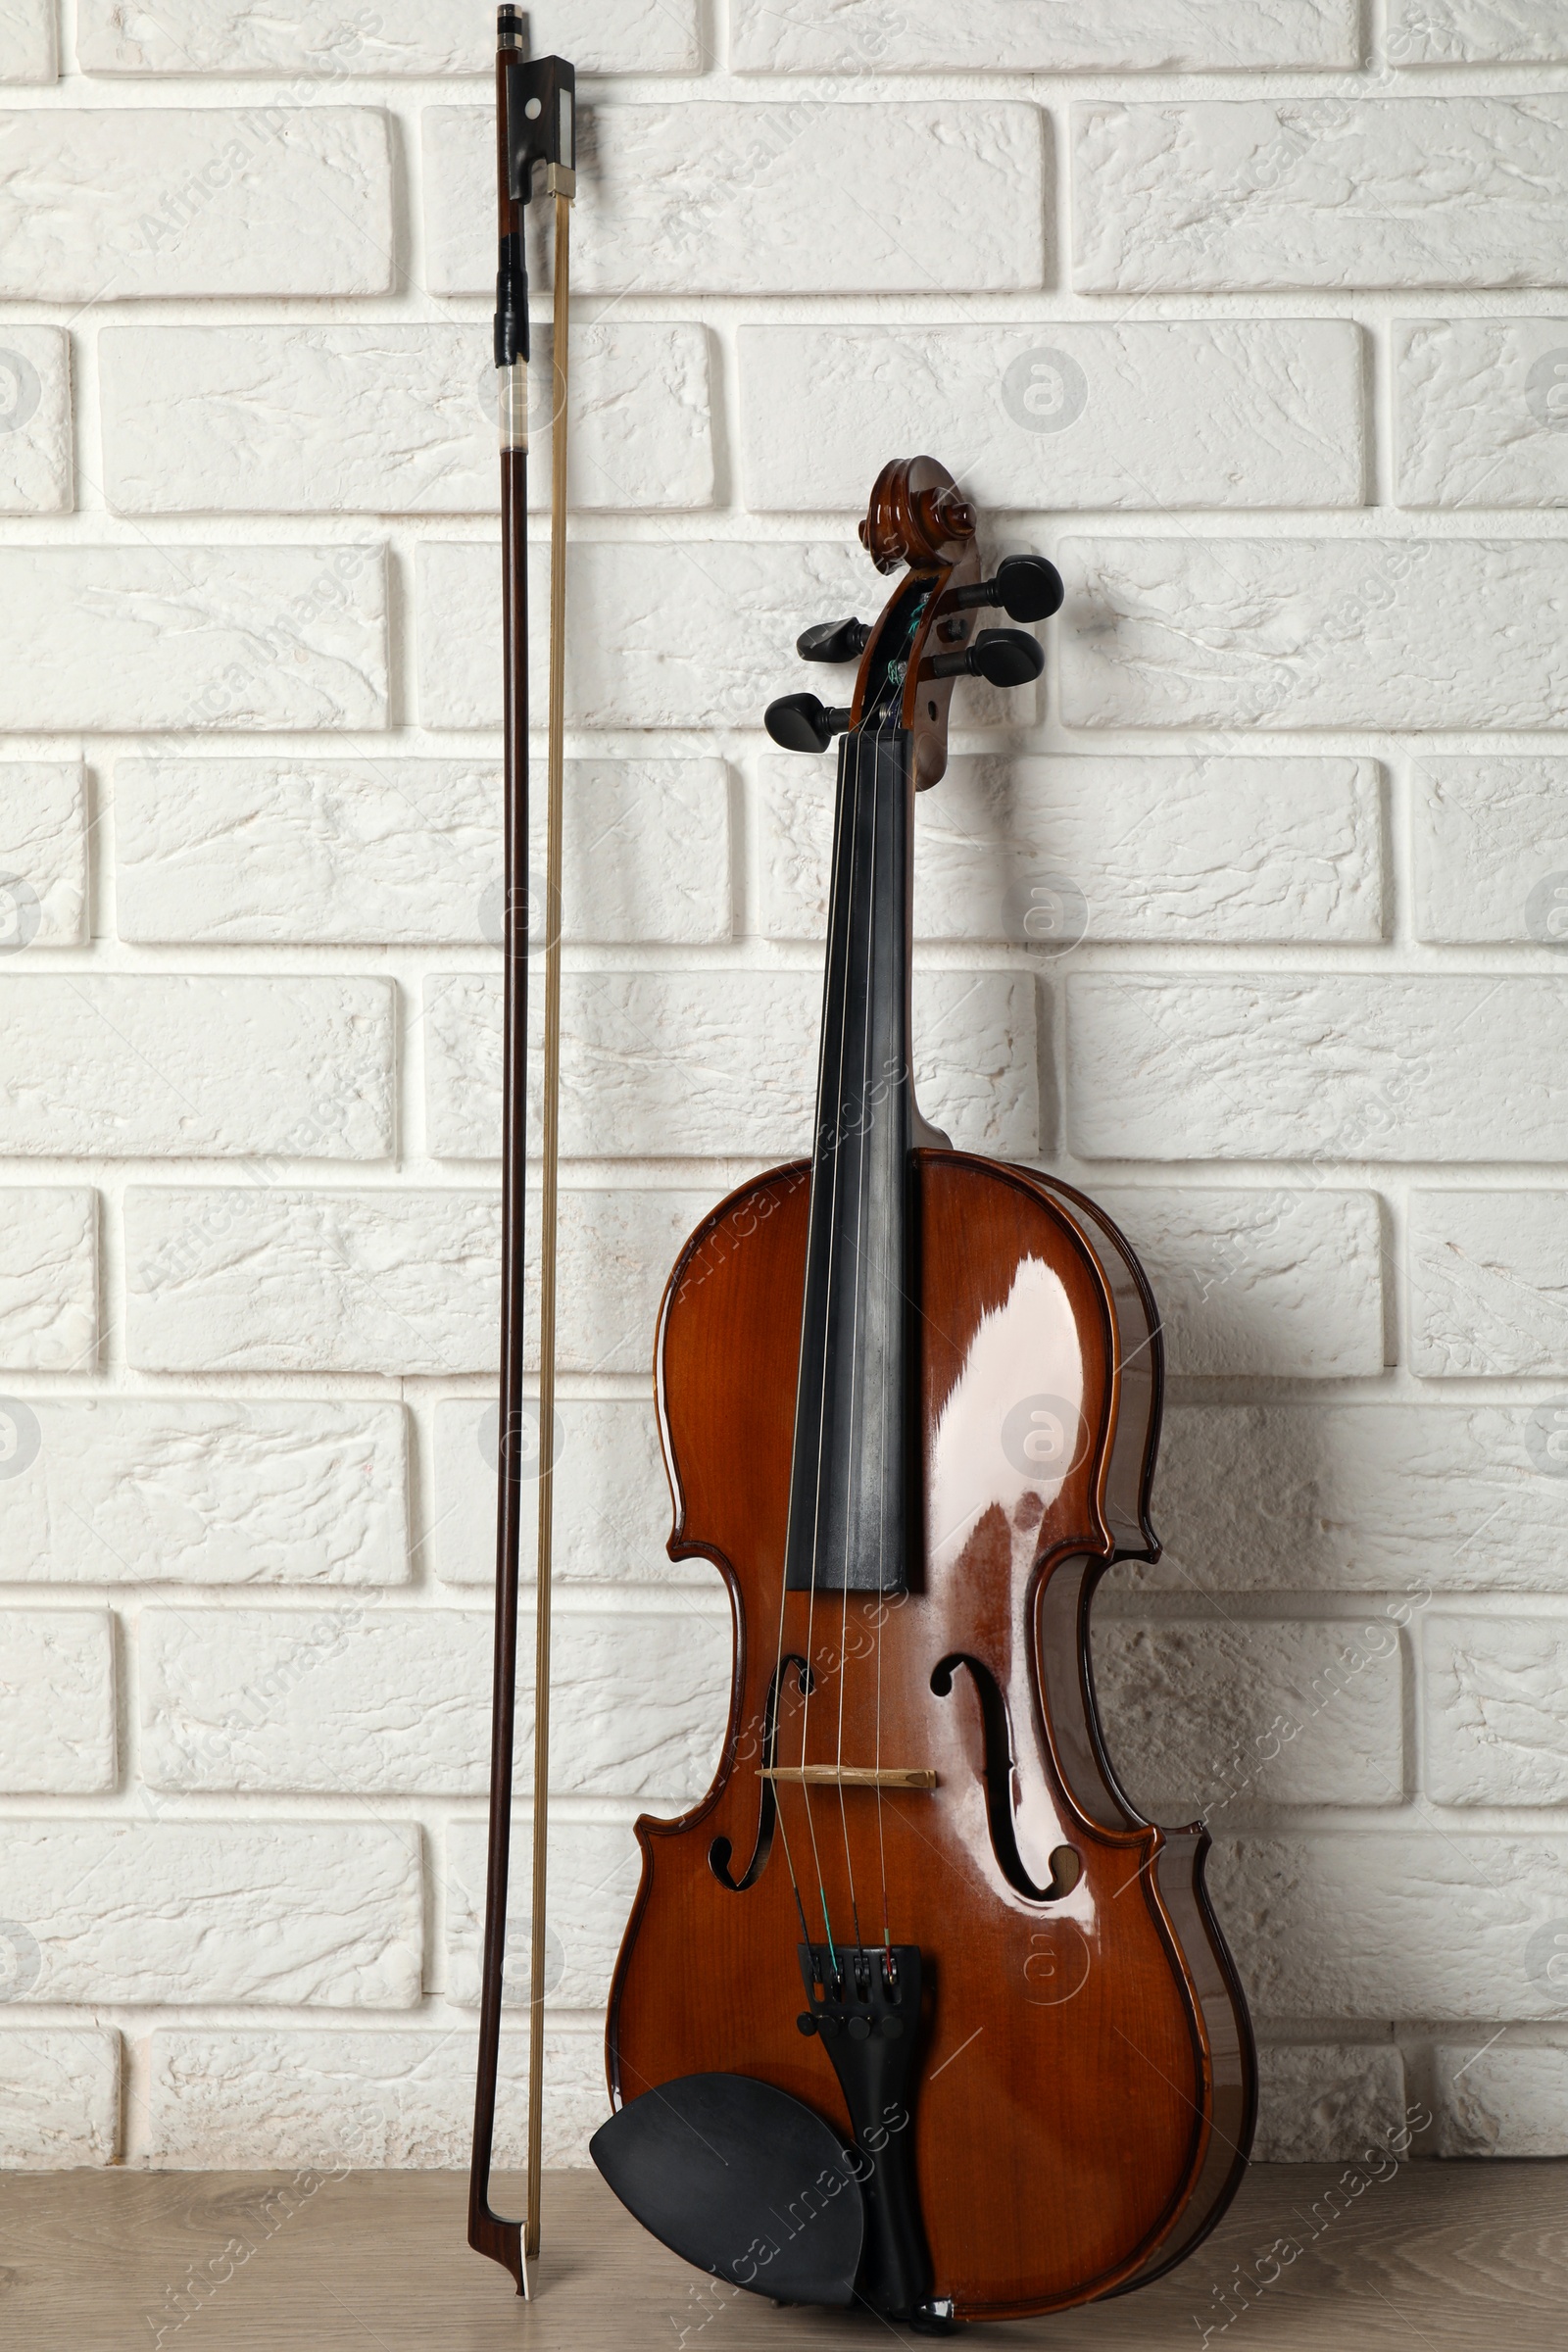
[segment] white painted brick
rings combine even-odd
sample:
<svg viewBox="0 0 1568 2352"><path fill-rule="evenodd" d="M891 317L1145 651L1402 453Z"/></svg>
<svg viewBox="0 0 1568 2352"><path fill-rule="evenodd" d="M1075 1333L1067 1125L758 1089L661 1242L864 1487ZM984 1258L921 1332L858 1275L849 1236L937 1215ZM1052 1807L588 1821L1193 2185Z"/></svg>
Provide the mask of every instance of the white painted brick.
<svg viewBox="0 0 1568 2352"><path fill-rule="evenodd" d="M393 999L391 984L369 978L83 975L17 978L8 985L8 1018L0 1031L0 1151L12 1153L208 1156L261 1152L312 1158L378 1158L392 1150Z"/></svg>
<svg viewBox="0 0 1568 2352"><path fill-rule="evenodd" d="M781 104L718 102L597 107L582 120L571 272L573 293L684 293L980 292L1037 288L1045 275L1045 121L1033 105L908 98L898 104L852 104L826 95ZM436 294L490 293L494 284L495 133L489 110L431 107L423 115L429 287Z"/></svg>
<svg viewBox="0 0 1568 2352"><path fill-rule="evenodd" d="M79 1371L91 1368L97 1346L97 1199L92 1191L50 1188L0 1190L0 1368Z"/></svg>
<svg viewBox="0 0 1568 2352"><path fill-rule="evenodd" d="M843 543L578 542L568 552L565 694L568 724L596 727L760 728L765 706L802 679L794 641L808 622L885 601L884 589L861 551ZM427 727L498 729L501 723L501 572L499 548L482 543L424 543L416 553L419 716ZM1027 686L1004 695L976 681L959 681L953 708L953 725L1028 724L1034 713L1036 689ZM536 545L529 560L531 658L536 678L547 674L548 550Z"/></svg>
<svg viewBox="0 0 1568 2352"><path fill-rule="evenodd" d="M1404 2070L1400 2052L1393 2046L1373 2044L1301 2045L1264 2043L1258 2047L1259 2118L1251 2152L1253 2163L1351 2163L1388 2149L1406 2126Z"/></svg>
<svg viewBox="0 0 1568 2352"><path fill-rule="evenodd" d="M1071 881L1086 902L1090 939L1200 943L1375 940L1383 935L1382 825L1378 769L1366 760L956 757L937 788L915 799L914 905L916 937L937 940L1007 940L1026 945L1030 887ZM776 939L825 938L835 783L825 764L784 756L761 762L761 911L763 932Z"/></svg>
<svg viewBox="0 0 1568 2352"><path fill-rule="evenodd" d="M732 0L731 66L741 73L863 73L967 69L989 73L1061 73L1098 70L1200 71L1354 66L1360 63L1359 21L1347 0L1298 0L1282 9L1254 0L1218 12L1195 0L1102 0L1101 5L1018 6L1015 0L973 0L962 12L910 13L895 0Z"/></svg>
<svg viewBox="0 0 1568 2352"><path fill-rule="evenodd" d="M1074 285L1082 292L1259 289L1309 286L1339 289L1553 286L1565 283L1560 219L1568 188L1568 111L1557 97L1454 96L1359 101L1337 97L1132 105L1102 100L1074 110Z"/></svg>
<svg viewBox="0 0 1568 2352"><path fill-rule="evenodd" d="M9 761L0 764L0 953L16 954L29 947L48 948L81 945L85 937L87 867L84 774L75 762Z"/></svg>
<svg viewBox="0 0 1568 2352"><path fill-rule="evenodd" d="M1396 495L1403 508L1537 508L1568 505L1568 320L1539 319L1396 321L1394 326L1397 415Z"/></svg>
<svg viewBox="0 0 1568 2352"><path fill-rule="evenodd" d="M0 1822L0 1870L13 1919L37 1939L38 1972L24 1998L67 2003L253 2002L338 2007L409 2007L418 1998L423 1943L419 1833L411 1825L380 1822L362 1812L351 1821L165 1820L153 1823L67 1818Z"/></svg>
<svg viewBox="0 0 1568 2352"><path fill-rule="evenodd" d="M792 1156L808 1152L814 1114L822 983L812 973L567 974L563 979L562 1151L567 1156ZM963 1148L1016 1158L1039 1149L1040 1110L1033 981L1025 974L934 972L916 975L913 1018L915 1080L924 1113ZM424 999L426 1114L431 1150L451 1159L499 1155L502 985L493 975L436 975L426 981Z"/></svg>
<svg viewBox="0 0 1568 2352"><path fill-rule="evenodd" d="M125 1197L126 1336L129 1360L139 1367L169 1370L368 1370L406 1375L494 1370L499 1311L499 1196L463 1191L308 1191L270 1187L252 1189L131 1188Z"/></svg>
<svg viewBox="0 0 1568 2352"><path fill-rule="evenodd" d="M1036 325L969 324L960 328L801 325L740 329L742 464L748 505L761 509L862 511L888 448L938 448L983 509L1134 509L1342 507L1362 504L1364 462L1358 329L1344 321L1193 321L1088 325L1042 321Z"/></svg>
<svg viewBox="0 0 1568 2352"><path fill-rule="evenodd" d="M652 1399L557 1399L553 1545L554 1572L557 1583L659 1583L694 1574L692 1563L673 1571L664 1550L672 1513ZM443 1582L493 1588L496 1556L497 1403L462 1396L440 1400L434 1412L434 1514L424 1541L425 1556ZM524 1574L531 1572L532 1505L524 1513ZM660 1275L652 1264L636 1286L645 1294ZM645 1357L651 1353L652 1318L641 1331Z"/></svg>
<svg viewBox="0 0 1568 2352"><path fill-rule="evenodd" d="M0 553L0 601L8 616L8 660L0 673L0 728L30 731L378 728L387 722L386 580L379 546L201 548L183 543L167 547L12 547Z"/></svg>
<svg viewBox="0 0 1568 2352"><path fill-rule="evenodd" d="M361 1603L329 1612L144 1609L140 1622L143 1771L150 1786L171 1790L484 1793L489 1774L491 1614L448 1609L383 1610ZM679 1613L556 1611L552 1786L560 1792L679 1802L699 1796L712 1776L728 1704L730 1653L728 1620L691 1607ZM519 1669L518 1781L525 1782L531 1743L531 1660Z"/></svg>
<svg viewBox="0 0 1568 2352"><path fill-rule="evenodd" d="M121 2038L117 2031L79 2031L29 2028L0 2033L0 2168L59 2170L113 2164L118 2150L120 2121Z"/></svg>
<svg viewBox="0 0 1568 2352"><path fill-rule="evenodd" d="M245 0L160 0L157 14L128 10L122 0L78 0L76 48L79 64L87 74L303 76L487 75L494 71L494 16L462 0L384 0L371 12L348 0L317 0L308 13L285 17ZM696 0L544 0L526 12L532 54L569 57L581 74L674 74L701 70Z"/></svg>
<svg viewBox="0 0 1568 2352"><path fill-rule="evenodd" d="M1475 942L1568 944L1568 900L1561 888L1568 876L1568 760L1554 758L1422 757L1412 769L1416 936L1433 943Z"/></svg>
<svg viewBox="0 0 1568 2352"><path fill-rule="evenodd" d="M111 1619L101 1610L0 1611L0 1788L7 1793L93 1793L113 1788L117 1779L115 1697Z"/></svg>
<svg viewBox="0 0 1568 2352"><path fill-rule="evenodd" d="M19 83L53 81L58 73L55 0L0 0L0 81Z"/></svg>
<svg viewBox="0 0 1568 2352"><path fill-rule="evenodd" d="M1568 1323L1563 1312L1568 1287L1568 1196L1548 1191L1416 1192L1411 1198L1408 1223L1410 1364L1423 1377L1537 1375L1568 1370ZM1559 1054L1549 1036L1536 1041L1540 1068L1557 1067ZM1491 1040L1499 1053L1507 1030L1495 1017Z"/></svg>
<svg viewBox="0 0 1568 2352"><path fill-rule="evenodd" d="M1178 1405L1165 1413L1152 1513L1166 1549L1157 1568L1122 1567L1115 1581L1178 1591L1354 1592L1392 1595L1383 1612L1393 1623L1411 1623L1432 1592L1494 1590L1554 1593L1568 1591L1568 1406L1357 1403Z"/></svg>
<svg viewBox="0 0 1568 2352"><path fill-rule="evenodd" d="M562 2010L602 2011L608 2000L613 1966L639 1886L641 1855L629 1823L612 1824L567 1820L552 1816L549 1844L546 1986L548 2003ZM447 1998L467 2008L478 2008L486 1876L486 1827L476 1823L453 1823L446 1837ZM529 1879L520 1869L511 1883L505 1984L508 2008L525 2008L528 1997ZM532 1836L532 1816L518 1813L514 1822L514 1852L525 1853Z"/></svg>
<svg viewBox="0 0 1568 2352"><path fill-rule="evenodd" d="M63 329L7 322L0 330L0 514L67 513L73 505L72 405L70 340ZM6 29L4 13L0 9L0 64L3 68Z"/></svg>
<svg viewBox="0 0 1568 2352"><path fill-rule="evenodd" d="M1369 1375L1382 1371L1385 1355L1380 1210L1375 1195L1336 1190L1122 1189L1095 1187L1096 1198L1126 1234L1144 1263L1160 1308L1168 1368L1177 1374L1301 1378Z"/></svg>
<svg viewBox="0 0 1568 2352"><path fill-rule="evenodd" d="M1562 1673L1568 1654L1568 1619L1432 1615L1424 1618L1422 1694L1425 1735L1424 1787L1435 1802L1461 1805L1561 1804L1568 1796L1568 1698Z"/></svg>
<svg viewBox="0 0 1568 2352"><path fill-rule="evenodd" d="M1391 1805L1402 1797L1402 1701L1399 1635L1392 1623L1239 1621L1217 1610L1206 1618L1147 1624L1102 1618L1094 1626L1094 1665L1109 1750L1119 1778L1141 1810L1158 1821L1223 1824L1231 1807L1265 1805Z"/></svg>
<svg viewBox="0 0 1568 2352"><path fill-rule="evenodd" d="M1383 1161L1560 1160L1568 1150L1568 1105L1540 1084L1540 1072L1568 1054L1568 983L1535 979L1264 976L1234 982L1080 975L1069 983L1068 1118L1075 1149L1086 1157L1361 1159Z"/></svg>
<svg viewBox="0 0 1568 2352"><path fill-rule="evenodd" d="M1542 1929L1564 1920L1563 1883L1568 1851L1561 1839L1497 1831L1475 1835L1413 1829L1388 1836L1348 1831L1298 1837L1217 1840L1208 1871L1213 1901L1254 2010L1263 2017L1446 2021L1542 2018L1568 2013L1568 1982L1553 1985L1537 1966Z"/></svg>
<svg viewBox="0 0 1568 2352"><path fill-rule="evenodd" d="M125 514L242 512L494 514L497 502L496 379L488 325L372 325L110 328L100 338L107 495L112 508ZM572 340L568 496L575 508L685 508L710 505L713 491L707 336L701 326L586 322ZM549 507L552 382L549 333L535 337L530 492L534 507Z"/></svg>
<svg viewBox="0 0 1568 2352"><path fill-rule="evenodd" d="M1568 2049L1510 2038L1477 2050L1474 2040L1439 2046L1434 2050L1434 2078L1439 2095L1437 2154L1448 2157L1548 2158L1568 2153Z"/></svg>
<svg viewBox="0 0 1568 2352"><path fill-rule="evenodd" d="M120 760L114 780L119 935L139 942L500 943L501 770L478 760ZM716 759L680 760L571 760L565 764L564 938L712 944L732 931L727 770ZM545 796L536 792L531 805L535 866L544 867Z"/></svg>
<svg viewBox="0 0 1568 2352"><path fill-rule="evenodd" d="M1401 67L1438 67L1470 62L1485 64L1501 63L1553 62L1568 58L1568 24L1559 0L1390 0L1386 37L1389 62Z"/></svg>
<svg viewBox="0 0 1568 2352"><path fill-rule="evenodd" d="M409 1575L406 1424L399 1404L155 1398L1 1398L0 1574L4 1580L113 1585L142 1583L382 1586L404 1583Z"/></svg>
<svg viewBox="0 0 1568 2352"><path fill-rule="evenodd" d="M154 2161L193 2170L349 2165L399 2170L467 2169L473 2133L473 2042L470 2034L451 2032L195 2032L184 2029L155 2034L152 2040L151 2125ZM588 2138L609 2114L601 2028L589 2032L552 2031L546 2040L543 2146L546 2165L584 2166ZM502 2038L495 2154L498 2166L519 2168L525 2163L527 2048L521 2034ZM304 2197L310 2180L272 2190L255 2228L259 2243L289 2208L280 2197ZM230 2218L245 2243L246 2216L242 2205Z"/></svg>
<svg viewBox="0 0 1568 2352"><path fill-rule="evenodd" d="M1074 726L1217 727L1552 728L1568 719L1568 659L1554 615L1568 594L1568 547L1546 542L1079 539L1061 543L1067 601L1060 637L1062 717Z"/></svg>
<svg viewBox="0 0 1568 2352"><path fill-rule="evenodd" d="M79 304L152 297L381 294L393 287L392 184L387 117L368 107L36 110L0 116L0 298Z"/></svg>

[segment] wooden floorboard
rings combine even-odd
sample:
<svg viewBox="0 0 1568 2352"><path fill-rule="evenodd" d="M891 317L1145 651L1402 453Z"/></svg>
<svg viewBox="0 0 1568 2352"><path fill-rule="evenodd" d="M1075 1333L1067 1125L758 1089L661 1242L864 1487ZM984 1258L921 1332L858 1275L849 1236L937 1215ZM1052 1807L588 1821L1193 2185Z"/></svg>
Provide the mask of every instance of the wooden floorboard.
<svg viewBox="0 0 1568 2352"><path fill-rule="evenodd" d="M870 2318L780 2309L746 2293L727 2294L653 2244L589 2172L547 2176L544 2254L534 2302L520 2302L500 2271L466 2248L464 2180L452 2174L220 2175L86 2172L0 2177L0 2344L21 2352L825 2352L920 2341ZM1136 2294L1048 2320L967 2329L969 2344L1082 2352L1202 2345L1319 2352L1465 2347L1481 2352L1557 2352L1568 2339L1568 2164L1422 2164L1348 2193L1342 2167L1255 2167L1220 2230L1174 2275Z"/></svg>

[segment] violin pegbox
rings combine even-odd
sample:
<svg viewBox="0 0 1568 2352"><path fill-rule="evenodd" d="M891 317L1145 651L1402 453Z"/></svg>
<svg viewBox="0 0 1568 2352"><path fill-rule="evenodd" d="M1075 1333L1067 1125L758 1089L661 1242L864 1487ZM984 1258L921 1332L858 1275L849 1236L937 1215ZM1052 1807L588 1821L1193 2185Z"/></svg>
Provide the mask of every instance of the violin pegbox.
<svg viewBox="0 0 1568 2352"><path fill-rule="evenodd" d="M989 581L980 579L975 511L945 467L928 456L887 464L878 476L858 535L880 572L906 571L874 625L852 618L808 627L796 642L801 659L819 663L859 662L853 704L831 709L810 693L786 696L769 705L764 722L772 739L787 749L821 752L842 732L905 730L910 739L910 766L916 790L937 783L946 767L948 711L955 679L977 674L1002 689L1029 682L1044 668L1043 648L1022 630L975 629L973 614L998 605L1016 620L1038 620L1056 612L1063 588L1054 565L1038 555L1007 558Z"/></svg>

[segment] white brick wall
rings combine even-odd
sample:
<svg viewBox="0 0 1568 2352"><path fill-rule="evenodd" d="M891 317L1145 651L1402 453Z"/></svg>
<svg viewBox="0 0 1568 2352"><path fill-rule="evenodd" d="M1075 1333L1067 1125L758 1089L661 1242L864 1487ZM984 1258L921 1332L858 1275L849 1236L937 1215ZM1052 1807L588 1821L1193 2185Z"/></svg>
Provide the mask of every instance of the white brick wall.
<svg viewBox="0 0 1568 2352"><path fill-rule="evenodd" d="M1265 2155L1350 2159L1428 2097L1427 2153L1567 2154L1568 1145L1561 1074L1568 1035L1567 14L1554 0L980 0L951 12L887 0L539 0L530 30L583 72L571 424L558 1755L547 2155L577 2162L603 2105L599 2010L636 1865L628 1820L700 1790L723 1722L728 1632L715 1573L664 1557L670 1503L647 1389L653 1319L680 1241L722 1191L808 1138L833 767L774 755L759 721L774 694L848 683L797 665L798 630L882 601L854 526L884 459L929 448L982 502L988 554L1046 548L1069 582L1038 689L957 692L950 772L917 808L916 1051L923 1107L964 1145L1050 1165L1102 1197L1143 1252L1164 1308L1172 1386L1154 1509L1165 1555L1108 1580L1095 1636L1111 1752L1140 1798L1215 1830L1215 1888L1261 2028ZM239 0L0 0L0 2164L461 2164L469 2127L493 1537L500 662L491 368L491 11L474 0L337 0L270 13ZM536 303L533 506L547 496L549 335ZM522 2148L521 2046L508 2043L503 2151Z"/></svg>

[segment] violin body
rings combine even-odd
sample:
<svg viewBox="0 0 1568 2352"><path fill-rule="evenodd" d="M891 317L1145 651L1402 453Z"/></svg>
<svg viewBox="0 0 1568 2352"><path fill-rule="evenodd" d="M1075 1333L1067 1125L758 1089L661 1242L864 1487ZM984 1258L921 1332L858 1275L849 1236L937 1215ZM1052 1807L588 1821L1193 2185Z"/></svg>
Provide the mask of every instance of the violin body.
<svg viewBox="0 0 1568 2352"><path fill-rule="evenodd" d="M813 1155L745 1184L698 1226L670 1274L656 1339L656 1389L674 1509L671 1556L710 1560L725 1580L733 1611L734 1676L724 1746L711 1789L681 1819L638 1821L643 1875L613 1979L607 2033L612 2116L592 2143L605 2177L651 2230L703 2268L782 2301L857 2302L922 2331L1051 2311L1148 2281L1189 2252L1224 2209L1246 2166L1256 2096L1245 1999L1201 1886L1206 1831L1150 1826L1119 1788L1097 1711L1088 1634L1093 1589L1111 1561L1158 1556L1148 1513L1163 1384L1157 1310L1132 1249L1090 1200L1047 1175L956 1151L915 1110L909 1072L912 794L942 774L948 683L965 663L1004 686L1038 668L1038 647L969 638L975 608L1037 598L1049 564L980 582L972 514L942 468L924 458L883 469L861 536L881 568L911 567L875 629L845 622L803 637L836 661L852 631L864 648L854 708L830 712L808 696L771 707L775 739L808 750L843 732Z"/></svg>
<svg viewBox="0 0 1568 2352"><path fill-rule="evenodd" d="M1187 2251L1230 2198L1251 2134L1251 2066L1246 2013L1200 1886L1206 1833L1150 1828L1116 1790L1096 1710L1088 1647L1088 1600L1109 1558L1155 1551L1145 1514L1158 1425L1158 1348L1131 1252L1101 1219L1034 1173L949 1151L917 1153L924 1334L919 1395L927 1546L906 1597L785 1595L784 1651L810 1659L823 1751L837 1735L838 1707L863 1708L881 1646L883 1756L936 1767L934 1789L880 1796L889 1877L900 1885L899 1936L920 1945L933 1997L910 2131L934 2290L962 2320L1043 2313L1140 2280ZM735 1617L735 1677L723 1757L711 1791L682 1820L638 1822L644 1875L613 1984L607 2046L616 2103L673 2078L712 2068L761 2075L816 2109L841 2108L821 2040L799 2034L798 1930L786 1872L770 1866L739 1895L716 1878L709 1856L722 1838L741 1871L759 1837L758 1760L776 1650L806 1258L807 1168L777 1169L729 1198L691 1238L668 1284L658 1339L659 1404L676 1508L671 1556L710 1558L726 1578ZM1007 1458L997 1436L1021 1396L1072 1397L1073 1367L1088 1443L1054 1491ZM963 1668L938 1697L932 1670L957 1653L976 1661L1004 1702L1013 1752L994 1792L979 1677ZM830 1913L851 1916L837 1797L815 1809ZM1062 1847L1082 1858L1078 1883L1060 1898L1033 1899L1012 1883L1016 1867L1046 1889ZM853 1852L871 1844L877 1790L848 1788ZM998 1800L1008 1808L1016 1860L991 1823Z"/></svg>

